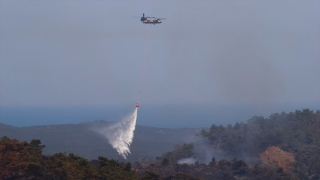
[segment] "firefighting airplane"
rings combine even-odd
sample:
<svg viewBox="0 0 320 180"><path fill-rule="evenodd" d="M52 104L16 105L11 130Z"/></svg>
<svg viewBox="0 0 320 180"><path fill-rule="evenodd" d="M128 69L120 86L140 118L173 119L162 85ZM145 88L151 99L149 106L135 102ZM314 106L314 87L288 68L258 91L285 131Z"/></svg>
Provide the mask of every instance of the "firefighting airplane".
<svg viewBox="0 0 320 180"><path fill-rule="evenodd" d="M161 18L149 17L145 17L143 12L143 16L141 18L141 22L143 22L145 24L155 24L153 25L162 23L161 19L162 20L164 20L167 18ZM148 18L152 18L153 19L148 19Z"/></svg>

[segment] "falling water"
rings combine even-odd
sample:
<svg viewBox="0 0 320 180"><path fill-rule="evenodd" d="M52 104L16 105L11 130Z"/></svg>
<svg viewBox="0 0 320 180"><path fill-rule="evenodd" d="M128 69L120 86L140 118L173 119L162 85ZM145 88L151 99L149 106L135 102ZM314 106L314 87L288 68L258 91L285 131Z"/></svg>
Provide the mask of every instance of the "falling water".
<svg viewBox="0 0 320 180"><path fill-rule="evenodd" d="M111 125L107 127L101 128L97 130L100 134L107 138L112 147L117 150L117 151L120 155L126 159L127 155L130 153L130 146L132 142L134 136L134 132L136 124L137 114L138 108L136 108L133 113L130 114L120 122Z"/></svg>

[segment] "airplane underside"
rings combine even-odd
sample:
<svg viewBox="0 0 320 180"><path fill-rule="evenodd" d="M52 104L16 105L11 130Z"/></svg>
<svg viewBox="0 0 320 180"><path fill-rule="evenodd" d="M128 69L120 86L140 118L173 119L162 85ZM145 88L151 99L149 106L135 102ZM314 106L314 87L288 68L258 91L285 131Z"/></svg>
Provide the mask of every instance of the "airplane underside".
<svg viewBox="0 0 320 180"><path fill-rule="evenodd" d="M158 24L163 23L161 22L154 22L156 23L152 22L142 22L145 24L155 24L153 25Z"/></svg>

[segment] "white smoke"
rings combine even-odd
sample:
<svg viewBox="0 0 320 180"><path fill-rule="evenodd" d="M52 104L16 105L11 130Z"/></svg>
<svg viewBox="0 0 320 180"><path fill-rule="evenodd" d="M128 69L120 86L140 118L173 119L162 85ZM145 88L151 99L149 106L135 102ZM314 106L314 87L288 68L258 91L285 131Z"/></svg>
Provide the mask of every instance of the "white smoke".
<svg viewBox="0 0 320 180"><path fill-rule="evenodd" d="M190 165L195 163L196 161L196 159L192 157L188 158L185 158L178 160L178 164L189 164Z"/></svg>
<svg viewBox="0 0 320 180"><path fill-rule="evenodd" d="M126 159L127 155L131 153L129 148L132 142L134 136L134 132L136 124L137 114L138 108L136 108L134 112L130 114L120 122L110 125L111 126L101 128L101 127L96 129L98 133L106 137L113 148L116 149L119 154Z"/></svg>
<svg viewBox="0 0 320 180"><path fill-rule="evenodd" d="M193 157L185 158L183 158L177 161L178 164L193 164L196 162L198 162L202 164L209 164L212 160L212 158L215 158L215 160L228 159L229 159L225 152L219 148L213 146L209 144L205 138L198 136L197 136L192 140L193 146L193 150L192 150L194 154Z"/></svg>

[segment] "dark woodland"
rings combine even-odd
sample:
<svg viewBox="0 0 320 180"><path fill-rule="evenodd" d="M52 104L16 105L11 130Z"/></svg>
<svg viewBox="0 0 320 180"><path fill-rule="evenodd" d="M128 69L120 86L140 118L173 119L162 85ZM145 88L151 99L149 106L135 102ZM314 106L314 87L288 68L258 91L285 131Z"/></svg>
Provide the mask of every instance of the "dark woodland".
<svg viewBox="0 0 320 180"><path fill-rule="evenodd" d="M44 146L38 138L28 142L9 138L5 136L0 139L0 179L49 179L142 179L177 180L216 179L257 179L261 180L268 179L320 179L320 111L315 112L308 109L287 113L276 113L267 118L263 117L253 117L245 123L238 123L234 125L222 126L213 125L207 130L203 130L196 135L192 143L177 145L175 149L158 157L151 163L137 161L131 162L122 162L106 157L100 156L95 160L89 160L71 153L57 153L53 155L43 155ZM185 158L193 158L196 162L188 164L179 162Z"/></svg>

